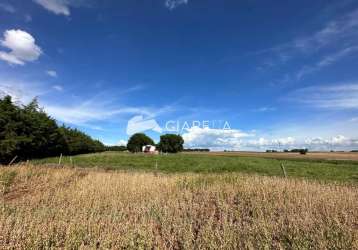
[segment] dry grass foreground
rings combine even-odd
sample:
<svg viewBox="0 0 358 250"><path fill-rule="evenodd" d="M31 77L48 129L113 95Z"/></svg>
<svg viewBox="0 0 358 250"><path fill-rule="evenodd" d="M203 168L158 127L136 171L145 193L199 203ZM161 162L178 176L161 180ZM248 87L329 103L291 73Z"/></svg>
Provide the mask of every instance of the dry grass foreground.
<svg viewBox="0 0 358 250"><path fill-rule="evenodd" d="M187 174L173 175L157 175L146 173L105 172L67 168L55 169L40 167L22 167L0 168L0 174L2 191L0 217L0 249L33 249L56 248L76 249L80 248L143 249L281 249L358 249L358 191L356 186L346 186L269 177L244 176L236 174L210 175Z"/></svg>

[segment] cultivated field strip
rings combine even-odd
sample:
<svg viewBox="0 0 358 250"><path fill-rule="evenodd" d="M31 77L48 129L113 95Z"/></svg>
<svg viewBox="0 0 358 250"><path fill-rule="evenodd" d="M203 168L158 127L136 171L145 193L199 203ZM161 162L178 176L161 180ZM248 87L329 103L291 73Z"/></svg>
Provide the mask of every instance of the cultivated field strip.
<svg viewBox="0 0 358 250"><path fill-rule="evenodd" d="M80 248L123 249L290 249L358 249L358 186L338 184L322 184L312 181L234 174L159 174L128 172L111 172L65 168L56 169L36 166L2 167L0 173L2 191L0 217L0 249L33 249L56 248L76 249Z"/></svg>

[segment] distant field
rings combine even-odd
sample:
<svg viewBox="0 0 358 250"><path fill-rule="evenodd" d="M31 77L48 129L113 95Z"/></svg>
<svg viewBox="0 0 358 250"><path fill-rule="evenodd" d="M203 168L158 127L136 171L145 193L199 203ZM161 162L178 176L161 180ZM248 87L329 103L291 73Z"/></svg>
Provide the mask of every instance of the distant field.
<svg viewBox="0 0 358 250"><path fill-rule="evenodd" d="M237 173L203 174L187 173L169 174L156 174L136 171L126 172L71 168L50 168L27 165L28 166L0 167L0 249L7 249L323 249L358 249L358 193L357 186L328 183L324 184L313 181L244 175ZM136 159L153 159L150 157L116 155L132 162ZM76 160L87 159L87 163L95 159L94 155L77 157ZM103 157L114 158L113 154L104 154L96 157L102 161Z"/></svg>
<svg viewBox="0 0 358 250"><path fill-rule="evenodd" d="M138 170L145 171L158 171L168 173L193 172L198 173L214 173L237 172L269 176L284 176L280 164L284 164L288 177L306 178L324 181L334 181L354 183L358 183L358 161L310 159L306 157L302 157L298 154L297 158L273 158L260 157L265 154L258 153L249 156L232 153L202 153L198 154L192 153L165 155L150 155L112 152L104 153L81 155L72 157L72 163L77 166L88 168L101 168L109 170L129 170L134 171ZM59 157L51 158L33 161L34 164L54 164L58 163ZM71 165L70 157L63 157L62 164Z"/></svg>
<svg viewBox="0 0 358 250"><path fill-rule="evenodd" d="M263 157L267 158L286 159L311 159L332 160L347 160L358 161L358 152L309 152L304 155L298 153L282 152L273 153L259 152L208 152L198 153L194 152L190 154L199 154L220 155L227 156L231 155L238 156L244 156Z"/></svg>

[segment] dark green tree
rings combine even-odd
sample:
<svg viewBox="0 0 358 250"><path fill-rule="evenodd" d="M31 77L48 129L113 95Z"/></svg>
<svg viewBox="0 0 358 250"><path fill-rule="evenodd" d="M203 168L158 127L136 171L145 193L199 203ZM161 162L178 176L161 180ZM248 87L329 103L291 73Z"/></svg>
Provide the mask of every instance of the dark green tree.
<svg viewBox="0 0 358 250"><path fill-rule="evenodd" d="M33 158L56 155L65 150L66 146L64 139L58 128L57 123L38 107L37 99L35 99L26 106L15 105L12 101L10 96L5 96L0 102L0 163L8 163L13 157L17 156L19 160Z"/></svg>
<svg viewBox="0 0 358 250"><path fill-rule="evenodd" d="M183 136L172 134L161 135L160 138L159 147L162 152L175 153L183 151L183 147L184 141L182 137Z"/></svg>
<svg viewBox="0 0 358 250"><path fill-rule="evenodd" d="M40 108L36 99L25 106L18 104L14 104L10 96L6 96L0 100L0 163L5 164L9 163L16 155L20 160L58 155L62 153L67 154L87 153L105 151L104 145L99 141L94 140L86 134L76 130L64 127L59 128L55 120L50 117Z"/></svg>
<svg viewBox="0 0 358 250"><path fill-rule="evenodd" d="M20 142L25 139L25 138L20 135L18 135L18 131L20 131L22 126L21 121L21 113L19 108L13 104L10 96L6 96L2 99L0 99L0 163L6 163L11 160L11 158L15 156L16 152L20 146Z"/></svg>
<svg viewBox="0 0 358 250"><path fill-rule="evenodd" d="M136 133L129 138L127 145L127 149L131 152L133 153L142 151L142 147L146 145L154 145L154 143L152 139L143 133Z"/></svg>
<svg viewBox="0 0 358 250"><path fill-rule="evenodd" d="M25 137L21 144L21 152L19 152L19 156L29 158L38 158L42 157L58 155L67 151L67 147L65 139L58 126L55 120L46 114L43 110L39 108L38 101L35 99L27 105L22 108L22 123L23 123L21 136L22 135Z"/></svg>

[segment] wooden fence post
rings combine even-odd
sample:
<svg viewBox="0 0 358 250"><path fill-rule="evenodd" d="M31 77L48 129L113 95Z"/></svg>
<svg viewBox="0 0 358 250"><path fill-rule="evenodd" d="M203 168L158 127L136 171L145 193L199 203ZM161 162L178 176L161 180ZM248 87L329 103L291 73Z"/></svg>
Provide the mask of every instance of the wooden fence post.
<svg viewBox="0 0 358 250"><path fill-rule="evenodd" d="M16 155L10 162L8 165L9 166L11 166L15 160L16 160L18 156Z"/></svg>
<svg viewBox="0 0 358 250"><path fill-rule="evenodd" d="M60 165L62 160L62 154L61 152L59 160L58 165Z"/></svg>
<svg viewBox="0 0 358 250"><path fill-rule="evenodd" d="M283 163L281 163L281 168L283 172L285 178L287 178L287 176L285 168Z"/></svg>

